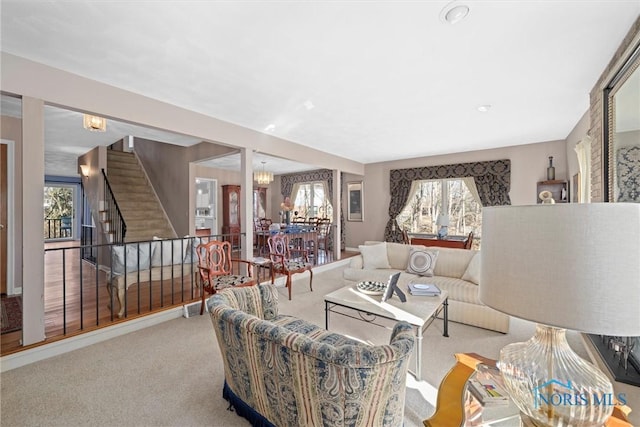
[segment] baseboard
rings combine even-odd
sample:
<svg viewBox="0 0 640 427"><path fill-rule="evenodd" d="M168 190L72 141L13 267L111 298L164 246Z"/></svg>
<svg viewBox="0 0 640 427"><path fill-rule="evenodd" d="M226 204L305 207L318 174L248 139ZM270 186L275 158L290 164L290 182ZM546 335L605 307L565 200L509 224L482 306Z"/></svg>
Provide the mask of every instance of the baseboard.
<svg viewBox="0 0 640 427"><path fill-rule="evenodd" d="M161 312L103 328L98 330L46 344L5 356L0 358L0 373L14 369L39 361L107 340L122 335L162 323L166 321L182 317L184 312L182 307L176 307Z"/></svg>

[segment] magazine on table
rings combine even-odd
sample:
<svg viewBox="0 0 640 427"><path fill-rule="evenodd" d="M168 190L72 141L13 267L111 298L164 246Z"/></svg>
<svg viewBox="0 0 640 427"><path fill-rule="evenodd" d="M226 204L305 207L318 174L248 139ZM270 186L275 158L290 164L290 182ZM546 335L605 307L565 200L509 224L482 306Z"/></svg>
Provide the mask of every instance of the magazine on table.
<svg viewBox="0 0 640 427"><path fill-rule="evenodd" d="M438 296L441 294L441 290L434 284L428 284L408 283L408 289L411 295L418 296Z"/></svg>
<svg viewBox="0 0 640 427"><path fill-rule="evenodd" d="M469 380L469 390L482 405L509 405L509 398L507 393L502 386L492 379L482 378L473 378Z"/></svg>

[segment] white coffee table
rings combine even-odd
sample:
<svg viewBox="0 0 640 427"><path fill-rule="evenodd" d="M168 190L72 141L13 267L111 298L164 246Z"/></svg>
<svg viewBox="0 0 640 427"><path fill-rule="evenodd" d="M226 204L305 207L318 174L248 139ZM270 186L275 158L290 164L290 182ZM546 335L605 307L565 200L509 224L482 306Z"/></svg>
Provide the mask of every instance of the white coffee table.
<svg viewBox="0 0 640 427"><path fill-rule="evenodd" d="M325 304L325 328L329 329L330 312L388 328L390 326L378 322L378 318L386 319L394 321L405 321L415 327L416 344L415 348L416 368L414 374L417 380L421 380L422 339L423 333L437 317L441 312L443 316L443 336L448 337L448 293L443 290L439 296L413 296L406 291L407 302L403 303L395 296L383 303L380 295L367 295L357 290L356 285L341 288L324 296Z"/></svg>

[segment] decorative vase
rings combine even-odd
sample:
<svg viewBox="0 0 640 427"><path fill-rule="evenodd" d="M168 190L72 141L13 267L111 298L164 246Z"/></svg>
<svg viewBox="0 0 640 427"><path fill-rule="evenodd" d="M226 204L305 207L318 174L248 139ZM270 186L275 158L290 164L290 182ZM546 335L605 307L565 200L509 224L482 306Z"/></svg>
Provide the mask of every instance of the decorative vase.
<svg viewBox="0 0 640 427"><path fill-rule="evenodd" d="M555 168L553 165L553 156L550 156L549 159L549 165L547 169L547 180L552 181L550 180L555 180Z"/></svg>

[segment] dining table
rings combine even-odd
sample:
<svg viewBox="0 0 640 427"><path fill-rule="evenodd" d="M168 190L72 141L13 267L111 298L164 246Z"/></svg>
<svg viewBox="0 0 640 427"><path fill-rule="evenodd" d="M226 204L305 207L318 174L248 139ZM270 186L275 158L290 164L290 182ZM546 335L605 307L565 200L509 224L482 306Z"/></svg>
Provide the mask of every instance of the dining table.
<svg viewBox="0 0 640 427"><path fill-rule="evenodd" d="M282 228L278 231L274 230L266 231L268 230L256 231L258 251L259 256L269 256L268 238L273 234L280 233L287 234L289 242L294 242L299 241L303 243L300 245L295 245L296 248L301 247L305 249L310 247L309 243L313 242L312 249L313 264L318 264L318 230L316 226L310 225L300 225L296 224Z"/></svg>

